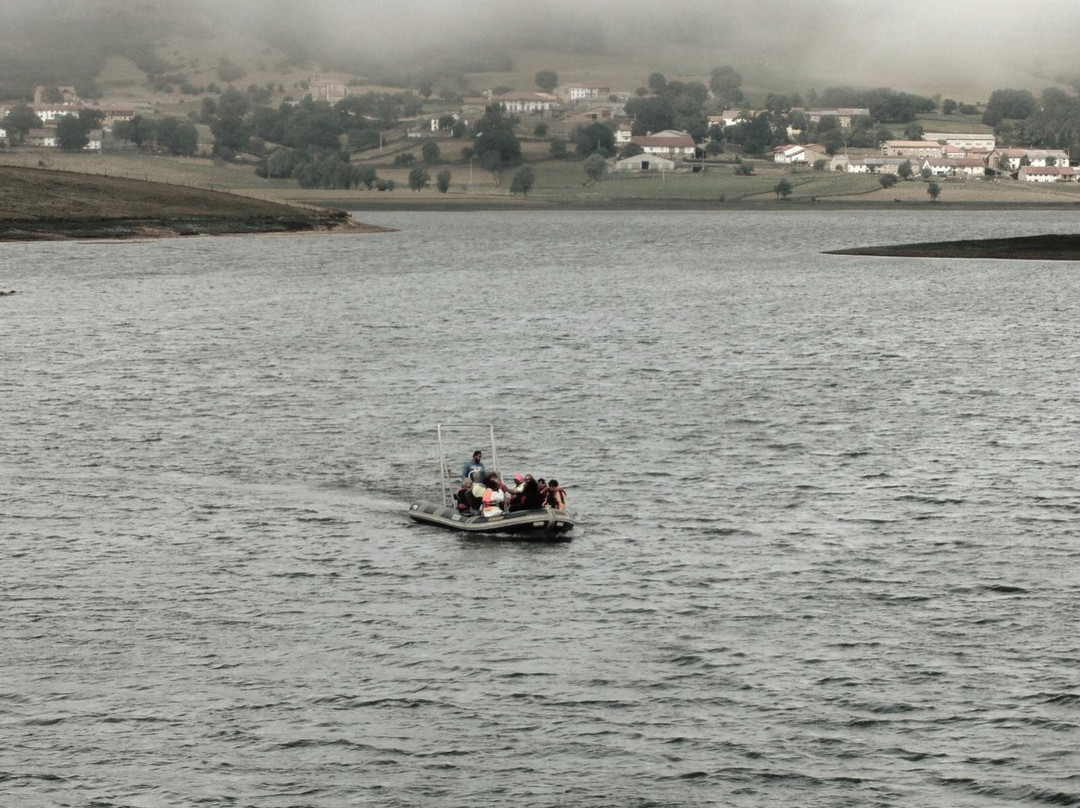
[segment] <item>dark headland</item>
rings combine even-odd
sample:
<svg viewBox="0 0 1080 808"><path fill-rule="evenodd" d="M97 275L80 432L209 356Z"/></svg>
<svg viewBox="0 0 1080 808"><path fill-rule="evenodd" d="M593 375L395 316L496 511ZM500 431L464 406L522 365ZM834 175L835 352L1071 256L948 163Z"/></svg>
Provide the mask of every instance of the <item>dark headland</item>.
<svg viewBox="0 0 1080 808"><path fill-rule="evenodd" d="M376 232L386 229L354 222L346 211L298 207L194 187L96 175L20 167L0 166L0 240L120 239L200 235L324 232Z"/></svg>
<svg viewBox="0 0 1080 808"><path fill-rule="evenodd" d="M917 257L1080 261L1080 234L1049 234L1023 237L916 243L888 246L876 246L827 251L826 254L892 257Z"/></svg>

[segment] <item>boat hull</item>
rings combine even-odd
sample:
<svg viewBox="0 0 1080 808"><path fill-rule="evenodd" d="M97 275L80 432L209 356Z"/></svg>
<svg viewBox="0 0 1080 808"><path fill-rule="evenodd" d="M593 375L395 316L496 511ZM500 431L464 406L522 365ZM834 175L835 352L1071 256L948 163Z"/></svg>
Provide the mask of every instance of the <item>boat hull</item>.
<svg viewBox="0 0 1080 808"><path fill-rule="evenodd" d="M465 533L479 535L500 535L542 541L571 541L568 533L574 526L574 518L566 511L547 508L510 512L490 517L462 514L455 508L446 507L436 503L421 501L410 504L408 515L415 521Z"/></svg>

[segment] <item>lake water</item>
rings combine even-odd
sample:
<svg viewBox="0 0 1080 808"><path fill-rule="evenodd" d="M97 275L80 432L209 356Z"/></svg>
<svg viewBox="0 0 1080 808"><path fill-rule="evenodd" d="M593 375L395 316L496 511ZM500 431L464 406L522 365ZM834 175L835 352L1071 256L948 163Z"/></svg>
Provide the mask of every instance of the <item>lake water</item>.
<svg viewBox="0 0 1080 808"><path fill-rule="evenodd" d="M1080 342L1077 264L827 257L821 249L919 240L1075 231L1073 213L957 212L927 207L924 212L367 213L359 218L401 230L379 235L0 245L0 287L19 294L0 300L0 550L0 806L125 806L967 806L1080 804L1080 538ZM560 478L581 521L570 544L541 546L467 538L410 523L403 512L411 498L437 496L436 422L496 423L501 470ZM484 435L461 433L448 446L457 467Z"/></svg>

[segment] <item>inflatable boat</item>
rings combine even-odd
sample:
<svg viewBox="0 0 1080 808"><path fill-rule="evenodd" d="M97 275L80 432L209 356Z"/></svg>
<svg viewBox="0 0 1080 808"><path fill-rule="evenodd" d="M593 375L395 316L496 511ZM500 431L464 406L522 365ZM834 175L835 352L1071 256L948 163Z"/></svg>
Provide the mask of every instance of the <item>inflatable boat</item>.
<svg viewBox="0 0 1080 808"><path fill-rule="evenodd" d="M487 517L477 513L461 512L456 508L425 501L410 504L409 515L414 521L472 534L501 534L541 541L569 541L570 537L566 535L574 526L574 518L566 511L549 508L513 511Z"/></svg>
<svg viewBox="0 0 1080 808"><path fill-rule="evenodd" d="M474 510L461 511L453 500L452 489L456 490L457 483L452 484L443 444L443 429L466 428L473 430L486 427L490 441L490 455L497 473L498 462L492 425L448 425L440 424L435 427L438 436L442 495L442 503L425 500L414 501L409 507L408 514L413 521L473 535L504 536L535 541L570 541L569 533L575 525L575 518L565 510L548 507L525 510L509 510L486 517Z"/></svg>

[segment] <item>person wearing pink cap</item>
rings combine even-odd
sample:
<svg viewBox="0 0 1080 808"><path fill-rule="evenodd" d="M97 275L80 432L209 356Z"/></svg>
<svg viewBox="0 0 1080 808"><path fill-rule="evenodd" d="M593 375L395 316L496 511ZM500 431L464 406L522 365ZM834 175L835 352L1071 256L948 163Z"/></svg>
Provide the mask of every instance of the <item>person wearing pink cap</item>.
<svg viewBox="0 0 1080 808"><path fill-rule="evenodd" d="M510 491L510 510L517 510L522 508L523 504L523 494L525 482L525 475L519 472L513 475L513 480L514 484Z"/></svg>

